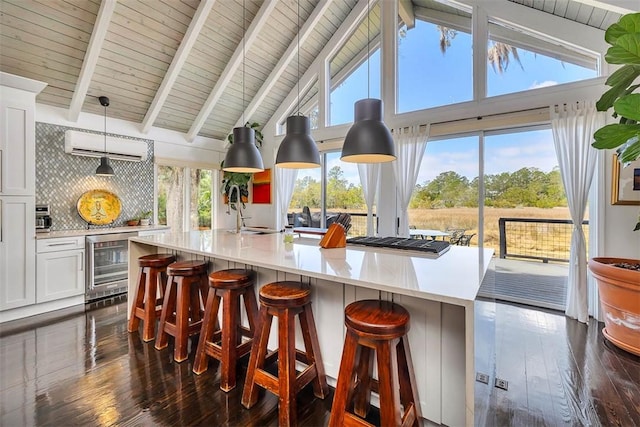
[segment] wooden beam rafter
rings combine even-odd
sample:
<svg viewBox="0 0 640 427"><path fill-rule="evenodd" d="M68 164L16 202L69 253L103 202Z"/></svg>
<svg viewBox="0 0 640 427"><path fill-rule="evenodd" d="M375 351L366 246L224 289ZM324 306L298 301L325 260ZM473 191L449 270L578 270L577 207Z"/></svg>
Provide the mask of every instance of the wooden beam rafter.
<svg viewBox="0 0 640 427"><path fill-rule="evenodd" d="M412 0L398 0L398 13L400 17L405 24L407 29L411 29L415 27L415 15L413 9L413 4Z"/></svg>
<svg viewBox="0 0 640 427"><path fill-rule="evenodd" d="M102 0L93 30L83 61L82 66L74 91L70 105L68 115L69 121L75 122L77 121L96 67L105 37L118 0Z"/></svg>

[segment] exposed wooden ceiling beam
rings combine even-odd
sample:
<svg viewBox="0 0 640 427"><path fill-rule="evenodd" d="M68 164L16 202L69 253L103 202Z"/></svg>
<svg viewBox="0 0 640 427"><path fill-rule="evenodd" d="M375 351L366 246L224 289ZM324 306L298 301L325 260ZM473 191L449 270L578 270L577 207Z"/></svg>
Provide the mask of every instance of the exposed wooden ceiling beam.
<svg viewBox="0 0 640 427"><path fill-rule="evenodd" d="M413 2L410 0L399 0L398 5L398 13L400 17L405 24L407 29L411 29L415 27L415 15L413 9Z"/></svg>
<svg viewBox="0 0 640 427"><path fill-rule="evenodd" d="M199 5L197 10L192 19L182 41L158 90L148 110L142 123L142 132L146 134L149 132L162 108L176 80L180 73L181 69L207 20L208 15L216 0L202 0Z"/></svg>
<svg viewBox="0 0 640 427"><path fill-rule="evenodd" d="M298 51L298 38L296 37L290 44L268 77L237 121L235 127L244 126L243 117L250 117L254 114L261 103L262 103L288 66ZM321 0L314 9L299 31L299 43L301 46L312 33L317 24L324 15L326 11L333 2L333 0Z"/></svg>
<svg viewBox="0 0 640 427"><path fill-rule="evenodd" d="M243 38L240 42L201 109L199 113L187 134L187 141L193 141L211 113L213 109L231 80L234 74L244 59L244 51L249 50L262 28L266 23L271 13L277 4L278 0L265 0L257 14L252 21Z"/></svg>
<svg viewBox="0 0 640 427"><path fill-rule="evenodd" d="M94 27L84 58L81 70L75 87L70 105L68 116L69 120L73 122L77 121L96 67L97 63L108 28L111 19L116 6L117 0L103 0L100 6Z"/></svg>

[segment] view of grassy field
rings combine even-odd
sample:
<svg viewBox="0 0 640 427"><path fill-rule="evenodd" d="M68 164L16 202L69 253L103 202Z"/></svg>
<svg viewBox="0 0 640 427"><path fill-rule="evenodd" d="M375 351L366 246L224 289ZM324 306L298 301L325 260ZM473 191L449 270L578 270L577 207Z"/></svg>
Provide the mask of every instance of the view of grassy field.
<svg viewBox="0 0 640 427"><path fill-rule="evenodd" d="M525 223L507 223L506 230L506 238L508 253L527 256L549 258L568 259L572 227L571 224ZM477 246L479 242L478 237L478 208L440 208L439 209L419 208L409 209L410 225L418 229L445 230L449 228L465 229L465 234L475 234L471 241L470 246ZM566 220L571 218L567 207L545 208L526 207L522 208L502 208L484 207L484 247L493 248L497 257L500 253L499 240L499 218L514 218ZM344 211L352 214L352 227L349 236L366 235L366 212L352 209L335 209L330 212ZM588 242L588 226L583 226L587 240ZM320 209L312 209L313 212Z"/></svg>
<svg viewBox="0 0 640 427"><path fill-rule="evenodd" d="M567 224L527 224L519 230L507 228L507 246L514 249L515 253L555 258L567 258L570 245L571 225ZM466 234L477 233L471 242L471 246L477 246L478 218L478 210L474 208L451 208L447 209L410 209L409 213L411 225L421 228L443 230L447 228L464 228ZM559 219L566 220L571 218L567 207L559 207L547 209L530 207L520 208L498 208L484 207L484 246L494 248L496 255L499 255L499 218Z"/></svg>

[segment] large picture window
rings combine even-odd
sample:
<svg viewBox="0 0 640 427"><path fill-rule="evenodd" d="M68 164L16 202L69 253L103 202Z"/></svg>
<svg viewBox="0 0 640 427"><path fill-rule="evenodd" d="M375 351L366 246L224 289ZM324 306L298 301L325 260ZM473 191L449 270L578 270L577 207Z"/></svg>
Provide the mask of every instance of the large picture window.
<svg viewBox="0 0 640 427"><path fill-rule="evenodd" d="M330 108L328 121L330 126L354 122L354 102L367 97L380 98L380 4L372 5L368 16L370 20L364 19L329 63L330 83Z"/></svg>
<svg viewBox="0 0 640 427"><path fill-rule="evenodd" d="M494 96L528 90L598 77L596 58L586 53L571 49L559 43L553 43L541 39L522 30L513 28L491 21L489 25L489 39L487 49L487 96Z"/></svg>
<svg viewBox="0 0 640 427"><path fill-rule="evenodd" d="M309 169L299 170L291 202L289 208L289 222L296 227L325 227L334 221L340 213L348 213L351 217L351 227L348 236L359 236L366 235L366 220L367 210L358 171L357 164L342 162L340 158L341 152L326 152L322 155L323 163L327 166L322 169ZM324 193L324 205L322 202ZM322 170L326 171L323 176Z"/></svg>
<svg viewBox="0 0 640 427"><path fill-rule="evenodd" d="M473 98L472 42L471 29L471 14L459 9L439 4L437 9L416 8L415 28L408 29L402 21L398 26L397 57L398 89L396 111L400 113L407 112L468 101Z"/></svg>

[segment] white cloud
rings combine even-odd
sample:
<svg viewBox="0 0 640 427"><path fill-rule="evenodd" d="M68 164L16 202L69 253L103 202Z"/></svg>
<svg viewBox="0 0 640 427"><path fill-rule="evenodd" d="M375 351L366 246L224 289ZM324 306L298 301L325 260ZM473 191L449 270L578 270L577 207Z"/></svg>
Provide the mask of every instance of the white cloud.
<svg viewBox="0 0 640 427"><path fill-rule="evenodd" d="M529 88L530 89L534 89L546 87L553 86L557 85L559 83L557 81L547 80L539 83L535 81L533 83Z"/></svg>

